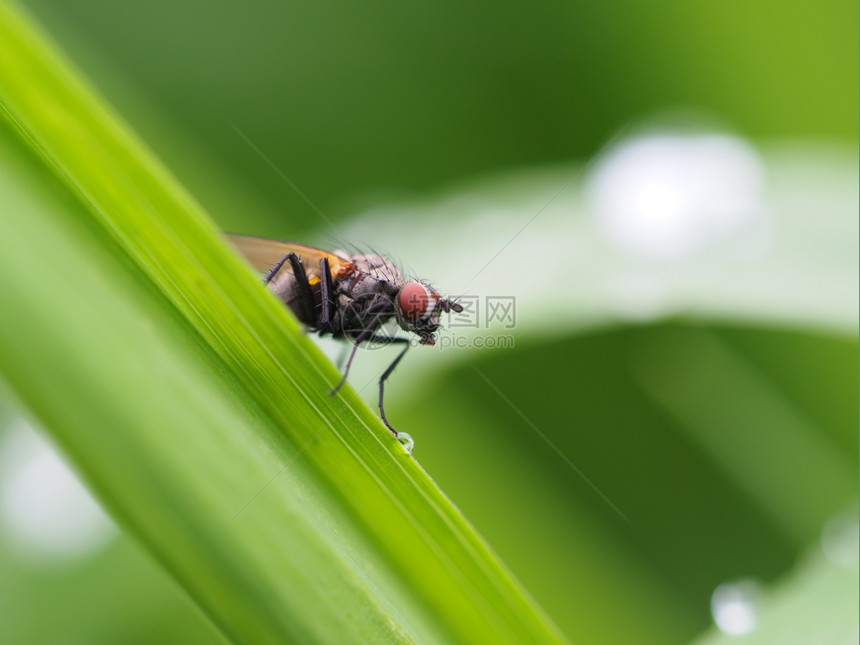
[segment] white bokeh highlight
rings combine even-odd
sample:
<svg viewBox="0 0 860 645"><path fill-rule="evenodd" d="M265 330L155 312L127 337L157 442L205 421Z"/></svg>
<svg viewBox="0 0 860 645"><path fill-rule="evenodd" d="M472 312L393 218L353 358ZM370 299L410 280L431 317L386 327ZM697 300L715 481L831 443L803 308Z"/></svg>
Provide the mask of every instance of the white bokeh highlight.
<svg viewBox="0 0 860 645"><path fill-rule="evenodd" d="M833 518L827 522L822 531L820 543L822 551L827 560L838 566L855 570L858 566L858 550L860 550L860 530L856 513L852 512L846 512Z"/></svg>
<svg viewBox="0 0 860 645"><path fill-rule="evenodd" d="M726 240L751 227L764 211L765 176L763 163L755 149L742 139L726 134L654 134L629 140L612 149L597 165L588 182L587 193L592 212L606 239L623 254L653 260L670 260L693 256L709 246Z"/></svg>
<svg viewBox="0 0 860 645"><path fill-rule="evenodd" d="M746 580L737 582L725 583L717 587L711 596L711 611L713 619L718 629L726 634L736 636L753 632L758 622L758 602L760 593L758 585L751 581Z"/></svg>
<svg viewBox="0 0 860 645"><path fill-rule="evenodd" d="M15 552L29 561L47 564L67 563L87 558L106 546L117 533L116 527L52 446L43 439L24 421L16 420L5 432L0 441L0 530L4 539Z"/></svg>

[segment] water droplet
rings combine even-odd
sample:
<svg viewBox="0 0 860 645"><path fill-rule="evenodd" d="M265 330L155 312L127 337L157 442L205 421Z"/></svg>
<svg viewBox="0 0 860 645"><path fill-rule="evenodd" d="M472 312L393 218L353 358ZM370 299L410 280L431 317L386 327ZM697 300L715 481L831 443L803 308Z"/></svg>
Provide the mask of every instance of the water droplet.
<svg viewBox="0 0 860 645"><path fill-rule="evenodd" d="M713 593L711 600L711 610L713 619L717 627L723 632L730 635L740 635L750 633L756 627L760 594L759 584L749 579L735 582L725 583L717 587Z"/></svg>
<svg viewBox="0 0 860 645"><path fill-rule="evenodd" d="M414 447L414 441L411 436L407 434L402 432L398 432L397 436L397 440L400 442L407 454L412 455Z"/></svg>

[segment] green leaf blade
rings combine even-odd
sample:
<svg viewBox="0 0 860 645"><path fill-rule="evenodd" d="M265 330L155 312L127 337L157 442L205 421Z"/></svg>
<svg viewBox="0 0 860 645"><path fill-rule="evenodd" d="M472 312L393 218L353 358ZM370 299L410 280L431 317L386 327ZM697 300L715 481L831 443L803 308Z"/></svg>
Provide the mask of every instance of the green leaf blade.
<svg viewBox="0 0 860 645"><path fill-rule="evenodd" d="M0 7L0 37L6 45L0 68L0 97L7 120L81 203L33 203L26 220L17 217L7 228L4 269L14 275L0 295L10 308L21 302L14 324L3 328L4 376L21 399L56 437L109 506L138 534L224 632L237 642L277 642L284 639L319 642L367 641L558 642L561 637L448 500L351 391L339 398L326 395L338 376L285 311L258 284L194 203L18 15L6 6ZM42 248L53 263L25 275L25 251ZM41 369L53 359L68 368L48 375ZM10 139L8 166L23 157ZM44 303L49 284L64 298ZM44 189L22 190L20 204ZM45 186L45 169L28 169ZM37 336L31 325L45 323Z"/></svg>

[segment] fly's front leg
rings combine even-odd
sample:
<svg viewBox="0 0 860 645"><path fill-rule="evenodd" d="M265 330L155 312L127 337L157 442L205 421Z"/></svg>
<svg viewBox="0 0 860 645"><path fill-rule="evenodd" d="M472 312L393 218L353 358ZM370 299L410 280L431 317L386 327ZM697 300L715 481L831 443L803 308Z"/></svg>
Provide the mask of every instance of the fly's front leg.
<svg viewBox="0 0 860 645"><path fill-rule="evenodd" d="M403 344L405 345L398 355L381 376L379 382L379 399L378 403L380 411L381 418L386 427L397 437L398 433L387 419L384 409L384 383L391 374L407 352L411 345L410 339L397 337L393 338L388 338L374 337L373 341L383 342L391 344Z"/></svg>
<svg viewBox="0 0 860 645"><path fill-rule="evenodd" d="M384 386L385 382L392 373L412 344L409 338L378 336L374 334L369 325L357 338L348 362L346 371L339 385L330 393L333 394L342 386L346 379L351 362L359 343L367 340L384 344L403 344L404 346L395 359L382 374L379 381L379 406L381 418L384 424L392 433L396 438L399 433L388 421L384 410Z"/></svg>
<svg viewBox="0 0 860 645"><path fill-rule="evenodd" d="M305 323L309 325L314 325L314 306L312 290L306 273L299 257L295 253L291 252L286 255L268 271L263 280L264 284L268 285L279 272L285 263L289 262L295 279L298 293L306 316Z"/></svg>

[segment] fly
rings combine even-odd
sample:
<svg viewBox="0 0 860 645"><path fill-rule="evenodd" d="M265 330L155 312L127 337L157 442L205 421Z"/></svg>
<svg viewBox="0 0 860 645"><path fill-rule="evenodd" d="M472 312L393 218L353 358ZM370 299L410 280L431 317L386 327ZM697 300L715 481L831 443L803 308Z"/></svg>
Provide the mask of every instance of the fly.
<svg viewBox="0 0 860 645"><path fill-rule="evenodd" d="M384 409L384 384L410 347L411 338L386 336L378 333L381 326L393 318L404 331L418 335L420 344L433 346L441 312L463 312L463 306L443 297L428 284L418 280L407 281L392 262L376 254L361 254L349 255L341 251L331 252L300 244L244 235L228 235L230 241L258 271L265 272L264 284L287 305L299 320L321 336L327 335L352 342L353 346L340 381L330 394L335 394L345 383L357 348L364 342L403 345L402 349L381 376L379 382L379 406L381 418L386 427L397 437L398 433L387 420Z"/></svg>

